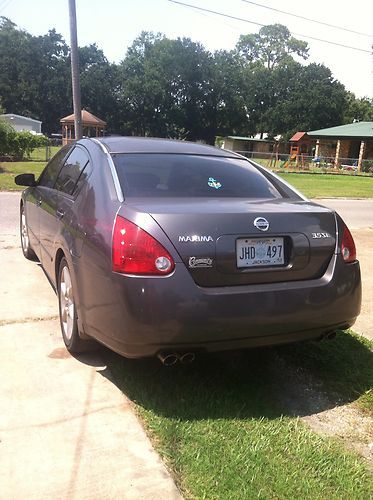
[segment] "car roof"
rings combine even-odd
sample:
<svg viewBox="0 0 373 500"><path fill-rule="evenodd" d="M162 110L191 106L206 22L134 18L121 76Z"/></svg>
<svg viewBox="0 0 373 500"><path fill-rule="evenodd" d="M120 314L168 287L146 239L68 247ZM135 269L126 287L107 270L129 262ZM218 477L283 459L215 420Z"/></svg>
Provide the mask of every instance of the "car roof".
<svg viewBox="0 0 373 500"><path fill-rule="evenodd" d="M240 157L233 152L225 150L215 147L202 144L179 140L155 138L133 137L105 137L98 139L107 149L111 153L164 153L187 154L192 154L227 157Z"/></svg>

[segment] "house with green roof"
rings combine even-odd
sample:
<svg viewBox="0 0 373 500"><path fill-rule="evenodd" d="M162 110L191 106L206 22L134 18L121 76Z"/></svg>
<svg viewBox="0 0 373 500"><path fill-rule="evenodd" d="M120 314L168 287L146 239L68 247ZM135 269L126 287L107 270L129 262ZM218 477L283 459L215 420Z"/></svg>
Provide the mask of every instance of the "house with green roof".
<svg viewBox="0 0 373 500"><path fill-rule="evenodd" d="M373 122L356 122L354 123L307 132L308 137L312 139L316 139L315 153L315 157L328 157L332 159L334 164L337 168L344 164L351 165L351 161L357 165L358 171L361 171L364 160L373 160Z"/></svg>

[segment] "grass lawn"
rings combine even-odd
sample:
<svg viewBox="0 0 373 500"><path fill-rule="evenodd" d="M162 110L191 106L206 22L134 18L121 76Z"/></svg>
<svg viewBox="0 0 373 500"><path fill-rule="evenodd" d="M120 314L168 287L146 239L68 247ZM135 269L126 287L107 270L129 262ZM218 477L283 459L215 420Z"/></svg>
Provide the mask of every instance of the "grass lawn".
<svg viewBox="0 0 373 500"><path fill-rule="evenodd" d="M280 176L299 190L305 195L310 198L324 198L331 197L354 198L373 198L373 177L364 177L349 175L317 174L283 173L279 173Z"/></svg>
<svg viewBox="0 0 373 500"><path fill-rule="evenodd" d="M298 189L305 195L310 198L336 197L349 198L373 198L373 177L361 177L349 175L311 174L289 173L281 173L280 175L287 181ZM0 190L20 190L23 188L14 184L14 176L19 173L34 172L37 178L46 163L45 161L29 161L27 162L4 162L0 163ZM58 147L52 147L52 155L60 148ZM45 154L41 151L40 155Z"/></svg>
<svg viewBox="0 0 373 500"><path fill-rule="evenodd" d="M345 403L354 401L368 412L372 412L372 401L368 396L373 384L373 344L344 332L335 341L248 351L229 355L201 356L193 365L164 368L155 360L126 360L114 354L108 354L108 364L118 385L131 399L150 434L156 448L161 454L171 470L185 498L229 499L258 498L311 498L316 499L373 498L373 482L366 465L361 457L345 448L340 441L315 434L299 417L311 413L310 402L312 392L300 382L300 374L313 380L323 398L315 397L320 411ZM296 409L289 401L295 389L298 393Z"/></svg>
<svg viewBox="0 0 373 500"><path fill-rule="evenodd" d="M47 160L47 152L46 147L40 147L32 151L30 160L35 161L39 161L46 162ZM49 157L52 157L60 148L61 150L61 146L50 146L49 149Z"/></svg>
<svg viewBox="0 0 373 500"><path fill-rule="evenodd" d="M0 191L24 190L24 187L18 186L14 183L14 177L19 174L24 173L34 173L37 179L46 164L46 162L39 162L29 161L27 162L0 162Z"/></svg>
<svg viewBox="0 0 373 500"><path fill-rule="evenodd" d="M19 174L24 173L34 173L37 179L47 162L46 159L46 147L41 148L36 148L32 153L30 161L18 162L0 162L0 191L24 190L24 187L18 186L14 183L14 177ZM52 157L61 147L59 146L50 146L50 156Z"/></svg>

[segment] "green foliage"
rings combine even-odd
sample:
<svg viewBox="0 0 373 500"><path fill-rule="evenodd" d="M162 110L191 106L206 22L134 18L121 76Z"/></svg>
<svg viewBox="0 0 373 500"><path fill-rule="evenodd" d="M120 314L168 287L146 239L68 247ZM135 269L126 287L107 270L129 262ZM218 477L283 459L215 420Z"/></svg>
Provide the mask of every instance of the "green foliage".
<svg viewBox="0 0 373 500"><path fill-rule="evenodd" d="M34 36L17 28L15 24L5 18L0 18L0 94L3 100L3 104L9 112L42 120L44 129L48 132L55 132L59 127L59 120L70 107L70 91L68 86L70 72L68 61L68 48L62 37L53 30L42 36Z"/></svg>
<svg viewBox="0 0 373 500"><path fill-rule="evenodd" d="M120 108L123 118L121 131L128 134L173 137L204 141L213 144L215 136L228 134L245 135L266 132L273 136L279 134L289 137L297 130L308 130L332 126L341 123L346 102L344 87L332 77L330 70L324 66L315 64L304 66L294 61L291 54L297 54L306 58L307 45L292 39L286 27L276 25L262 30L259 35L249 35L257 38L255 48L257 56L251 58L238 52L217 51L213 55L189 39L170 40L159 34L142 33L129 50L119 69L120 91ZM259 45L271 60L268 66L260 55Z"/></svg>
<svg viewBox="0 0 373 500"><path fill-rule="evenodd" d="M129 49L126 57L120 66L120 77L123 83L121 89L120 100L123 113L125 132L137 135L159 136L185 138L191 140L203 139L210 143L214 138L206 129L206 114L211 93L211 86L210 79L212 75L213 61L212 55L199 44L187 39L170 40L162 36L144 32L140 36Z"/></svg>
<svg viewBox="0 0 373 500"><path fill-rule="evenodd" d="M157 360L127 360L111 353L106 361L117 384L132 401L154 440L154 444L167 462L185 498L212 499L336 499L372 498L372 483L367 464L357 455L348 450L345 441L337 439L339 428L334 439L317 435L299 418L352 402L357 406L371 409L368 393L373 381L372 343L342 332L333 343L308 342L303 344L207 356L201 353L192 366L181 365L170 368L161 367Z"/></svg>
<svg viewBox="0 0 373 500"><path fill-rule="evenodd" d="M266 132L271 135L282 134L287 141L297 130L306 131L334 126L342 123L344 109L346 105L346 93L342 84L334 79L329 69L325 66L313 63L305 66L292 61L287 64L282 65L270 70L263 67L247 69L249 94L254 96L253 108L252 114L256 123L257 131Z"/></svg>
<svg viewBox="0 0 373 500"><path fill-rule="evenodd" d="M28 161L26 162L0 162L0 191L22 191L24 187L16 185L14 181L15 176L19 174L26 173L33 173L37 179L44 168L46 163L42 161Z"/></svg>
<svg viewBox="0 0 373 500"><path fill-rule="evenodd" d="M208 52L202 45L187 38L168 39L164 35L144 32L133 42L120 64L110 64L103 53L95 44L79 48L82 106L108 122L108 132L145 136L158 136L202 141L213 144L216 135L250 135L265 132L273 136L281 133L286 139L296 131L318 129L350 122L354 119L373 120L372 101L368 99L357 99L335 80L327 67L318 64L300 65L294 58L308 58L307 43L293 38L286 26L275 24L261 28L258 34L241 35L235 51ZM34 36L20 29L6 17L0 17L0 114L3 107L9 112L42 120L45 133L58 132L60 118L71 113L70 55L69 48L61 35L52 30L42 36Z"/></svg>
<svg viewBox="0 0 373 500"><path fill-rule="evenodd" d="M10 148L10 143L15 133L14 129L5 121L1 119L0 120L0 156L3 156L9 154L8 152Z"/></svg>
<svg viewBox="0 0 373 500"><path fill-rule="evenodd" d="M16 132L9 142L10 146L10 150L8 154L17 158L21 159L29 157L33 150L40 147L45 146L49 143L48 138L44 136L35 135L30 132L26 131Z"/></svg>
<svg viewBox="0 0 373 500"><path fill-rule="evenodd" d="M241 35L237 44L236 48L241 56L245 58L248 62L253 62L258 61L270 70L282 63L289 62L292 58L292 53L304 59L308 59L308 48L307 43L292 37L290 32L286 26L279 24L275 24L262 27L257 34L253 34Z"/></svg>
<svg viewBox="0 0 373 500"><path fill-rule="evenodd" d="M119 116L118 101L116 95L118 84L118 69L117 65L109 63L104 54L95 44L79 48L80 72L80 77L82 100L82 107L105 120L108 124L108 133L118 131L119 121Z"/></svg>
<svg viewBox="0 0 373 500"><path fill-rule="evenodd" d="M343 123L352 123L355 121L373 121L373 99L369 99L368 97L358 98L352 93L348 92L346 97L347 101L347 104L344 110L344 114Z"/></svg>
<svg viewBox="0 0 373 500"><path fill-rule="evenodd" d="M280 173L281 177L294 186L309 198L326 198L330 197L351 198L371 198L373 190L373 178L369 177L350 175L320 174L294 173Z"/></svg>
<svg viewBox="0 0 373 500"><path fill-rule="evenodd" d="M33 150L40 147L46 146L49 142L48 137L33 134L27 131L17 132L8 124L4 120L0 120L0 156L8 156L17 159L21 159L29 157Z"/></svg>

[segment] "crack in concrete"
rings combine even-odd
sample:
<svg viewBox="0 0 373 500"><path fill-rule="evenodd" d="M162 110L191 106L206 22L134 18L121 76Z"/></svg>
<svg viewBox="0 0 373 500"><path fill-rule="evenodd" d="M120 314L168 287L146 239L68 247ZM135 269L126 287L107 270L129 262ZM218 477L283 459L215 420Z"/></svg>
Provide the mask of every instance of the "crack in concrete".
<svg viewBox="0 0 373 500"><path fill-rule="evenodd" d="M130 411L130 406L124 402L119 404L113 405L102 406L98 408L83 411L82 413L64 418L59 419L50 421L46 421L27 425L0 428L0 432L12 432L20 430L30 429L35 428L42 428L46 427L55 426L76 420L84 418L90 415L111 410L126 411ZM97 372L93 371L92 376Z"/></svg>
<svg viewBox="0 0 373 500"><path fill-rule="evenodd" d="M49 315L51 316L35 317L27 317L22 319L18 319L0 320L0 327L15 324L21 324L39 322L44 321L55 320L59 319L59 315Z"/></svg>

